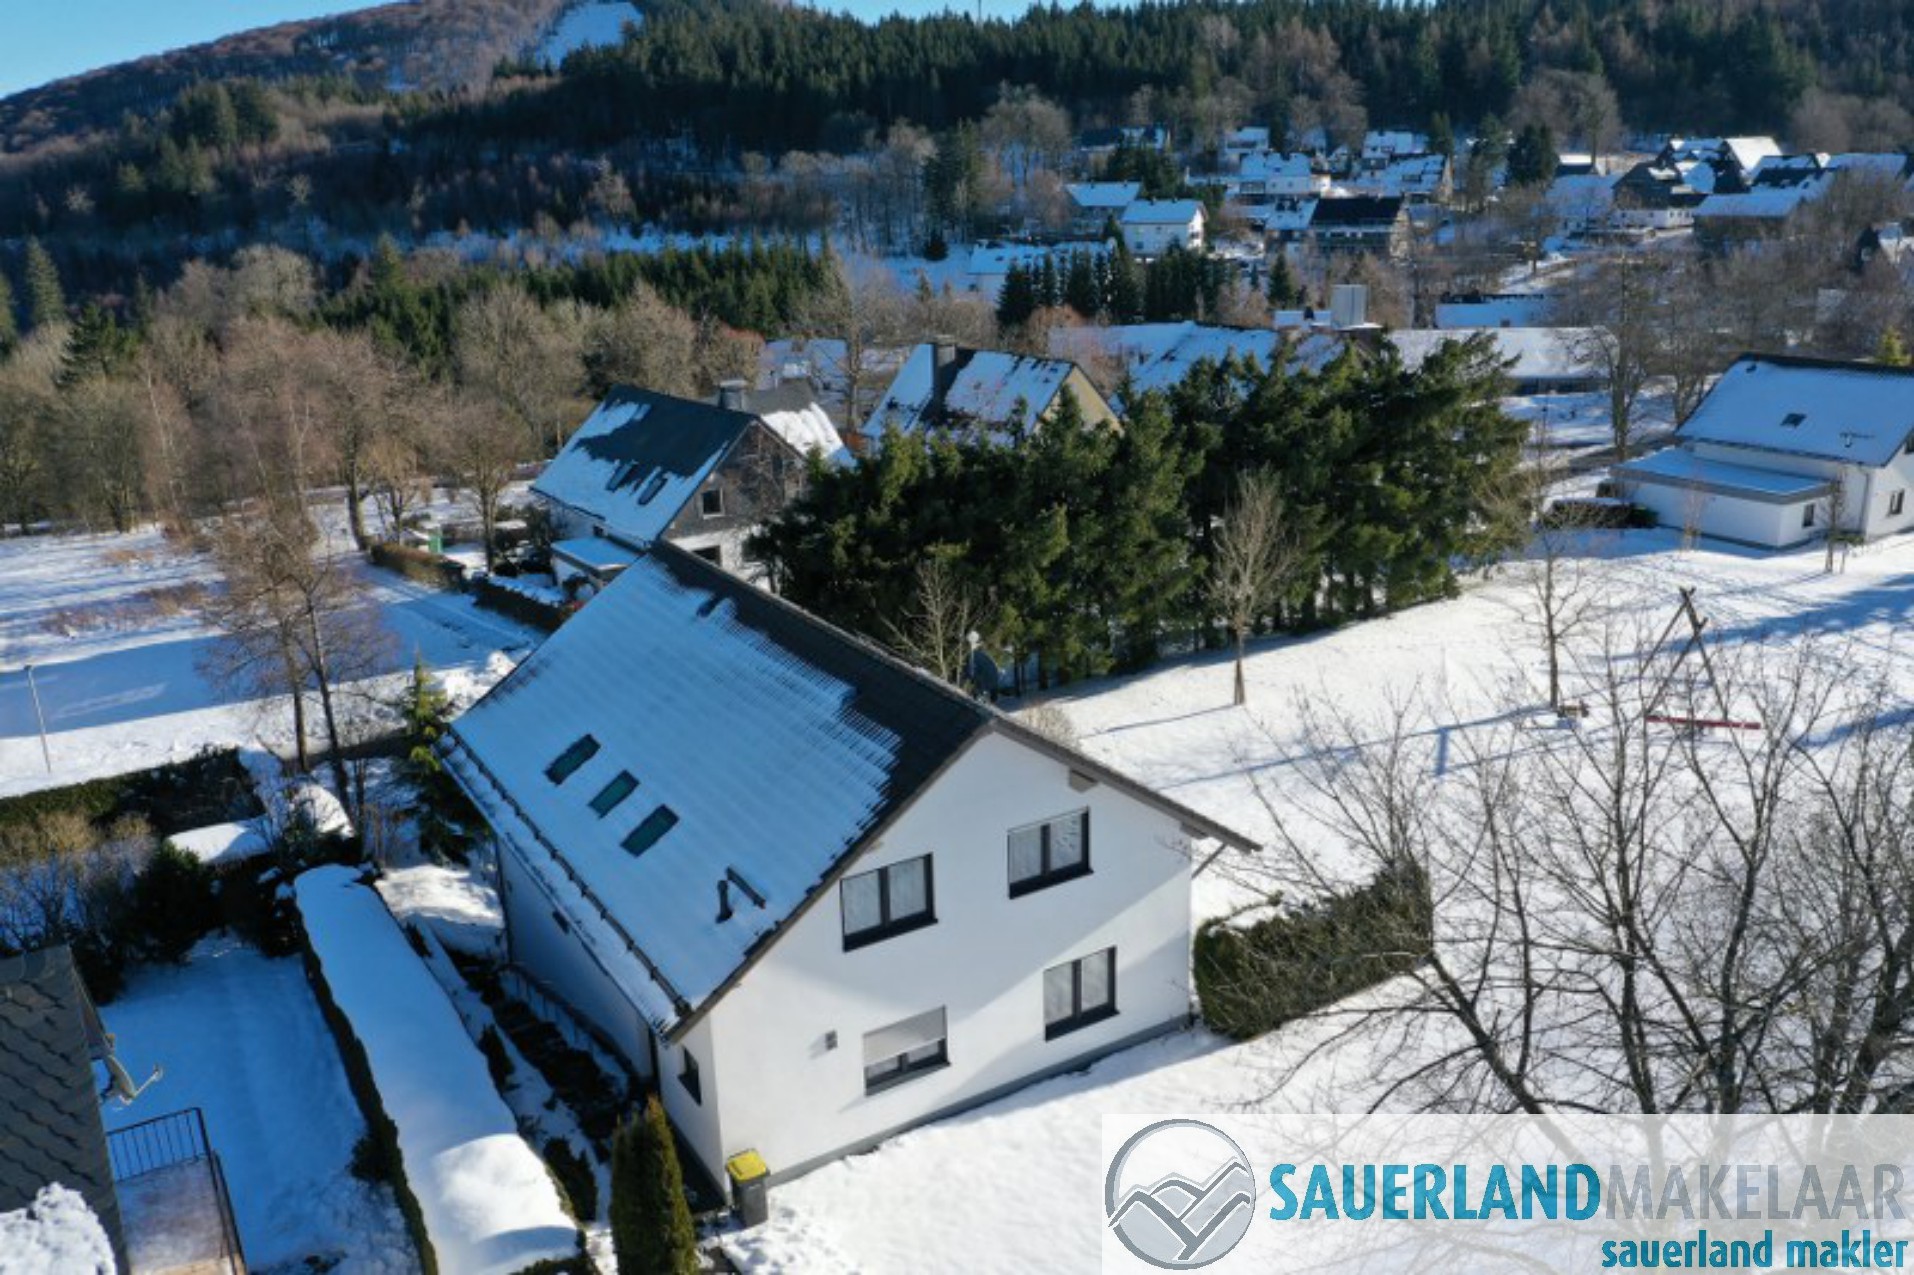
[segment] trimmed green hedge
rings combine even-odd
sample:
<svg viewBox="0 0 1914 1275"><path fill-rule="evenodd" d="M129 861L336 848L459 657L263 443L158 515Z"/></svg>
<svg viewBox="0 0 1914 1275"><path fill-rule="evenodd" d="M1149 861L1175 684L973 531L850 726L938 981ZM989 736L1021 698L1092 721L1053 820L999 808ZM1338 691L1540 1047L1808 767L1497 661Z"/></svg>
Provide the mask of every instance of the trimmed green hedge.
<svg viewBox="0 0 1914 1275"><path fill-rule="evenodd" d="M236 748L206 750L181 762L0 800L0 826L31 823L47 814L75 812L102 828L125 815L142 815L160 838L199 827L253 817L263 810Z"/></svg>
<svg viewBox="0 0 1914 1275"><path fill-rule="evenodd" d="M569 615L567 610L498 584L488 576L474 576L469 583L470 591L478 604L526 624L550 632L555 632Z"/></svg>
<svg viewBox="0 0 1914 1275"><path fill-rule="evenodd" d="M395 542L382 541L371 544L367 551L368 559L375 565L391 570L430 587L459 591L465 588L465 571L463 565L447 558Z"/></svg>
<svg viewBox="0 0 1914 1275"><path fill-rule="evenodd" d="M1241 1040L1255 1037L1415 966L1429 953L1432 939L1432 908L1426 876L1414 864L1405 864L1386 871L1365 887L1243 927L1214 919L1200 928L1195 941L1194 972L1204 1018L1216 1031Z"/></svg>

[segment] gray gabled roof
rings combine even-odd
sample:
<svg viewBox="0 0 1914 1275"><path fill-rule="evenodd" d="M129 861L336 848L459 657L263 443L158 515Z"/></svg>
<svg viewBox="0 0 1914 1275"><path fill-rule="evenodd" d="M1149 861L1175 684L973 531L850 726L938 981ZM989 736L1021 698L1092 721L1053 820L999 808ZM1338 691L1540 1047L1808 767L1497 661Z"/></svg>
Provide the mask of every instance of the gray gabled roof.
<svg viewBox="0 0 1914 1275"><path fill-rule="evenodd" d="M1914 370L1875 363L1844 362L1774 354L1744 354L1722 375L1678 432L1680 442L1702 442L1876 468L1890 463L1914 432Z"/></svg>
<svg viewBox="0 0 1914 1275"><path fill-rule="evenodd" d="M100 1043L98 1024L68 947L58 946L0 960L0 1213L25 1208L48 1183L59 1183L81 1194L118 1250L122 1231L92 1065Z"/></svg>
<svg viewBox="0 0 1914 1275"><path fill-rule="evenodd" d="M1174 816L1189 834L1248 848L1249 839L1025 728L944 683L662 540L656 543L452 727L446 764L501 836L511 841L608 970L615 965L634 1004L661 1034L683 1031L960 754L987 733L1002 733ZM555 781L552 764L566 754L575 764ZM736 906L718 916L725 893Z"/></svg>

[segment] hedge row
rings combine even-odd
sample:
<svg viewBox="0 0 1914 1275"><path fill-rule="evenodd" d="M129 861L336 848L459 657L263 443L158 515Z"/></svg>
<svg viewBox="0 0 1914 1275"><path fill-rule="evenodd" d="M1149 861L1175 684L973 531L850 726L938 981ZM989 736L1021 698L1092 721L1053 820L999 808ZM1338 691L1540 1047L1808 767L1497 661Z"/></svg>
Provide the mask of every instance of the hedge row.
<svg viewBox="0 0 1914 1275"><path fill-rule="evenodd" d="M423 1275L438 1275L438 1265L420 1205L405 1176L396 1125L386 1113L364 1048L331 994L302 917L299 924L299 939L307 975L324 1018L337 1043L349 1083L378 1150L378 1161L387 1173L419 1258Z"/></svg>
<svg viewBox="0 0 1914 1275"><path fill-rule="evenodd" d="M475 601L480 605L496 611L520 622L548 632L555 632L569 615L568 610L499 584L488 576L480 575L471 578L467 585Z"/></svg>
<svg viewBox="0 0 1914 1275"><path fill-rule="evenodd" d="M1194 972L1204 1017L1215 1030L1238 1039L1253 1038L1415 966L1428 954L1432 941L1432 906L1426 877L1416 865L1406 864L1386 871L1366 886L1241 928L1224 920L1209 921L1197 932L1194 955Z"/></svg>
<svg viewBox="0 0 1914 1275"><path fill-rule="evenodd" d="M394 571L427 586L461 592L465 586L465 567L451 559L395 542L381 541L371 544L367 551L369 560L375 565Z"/></svg>
<svg viewBox="0 0 1914 1275"><path fill-rule="evenodd" d="M71 812L80 814L97 827L104 827L126 814L144 817L161 838L194 828L257 816L263 810L236 748L205 750L186 760L144 770L0 800L0 826L31 823L50 814Z"/></svg>

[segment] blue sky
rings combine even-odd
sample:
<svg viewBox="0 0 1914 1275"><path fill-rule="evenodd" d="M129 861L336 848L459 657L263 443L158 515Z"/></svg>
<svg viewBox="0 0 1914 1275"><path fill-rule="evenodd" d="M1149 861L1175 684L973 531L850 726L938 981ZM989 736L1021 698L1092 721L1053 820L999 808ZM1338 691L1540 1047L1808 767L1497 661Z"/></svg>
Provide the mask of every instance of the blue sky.
<svg viewBox="0 0 1914 1275"><path fill-rule="evenodd" d="M277 22L326 15L364 7L362 0L0 0L0 96L87 70ZM977 0L823 0L824 6L874 17L897 11L920 13L955 7L974 12ZM1025 10L1030 0L983 0L987 16L1008 16Z"/></svg>

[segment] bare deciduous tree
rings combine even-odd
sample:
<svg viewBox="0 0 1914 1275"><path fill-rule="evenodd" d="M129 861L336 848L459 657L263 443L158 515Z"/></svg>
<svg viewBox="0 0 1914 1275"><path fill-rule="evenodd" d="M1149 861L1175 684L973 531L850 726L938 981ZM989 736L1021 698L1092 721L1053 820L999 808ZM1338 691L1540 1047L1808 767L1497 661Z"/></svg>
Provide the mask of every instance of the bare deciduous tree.
<svg viewBox="0 0 1914 1275"><path fill-rule="evenodd" d="M1295 573L1302 556L1301 545L1287 519L1277 482L1268 474L1243 475L1216 538L1209 587L1210 598L1230 632L1234 643L1234 703L1239 706L1247 702L1245 667L1248 634L1267 615Z"/></svg>
<svg viewBox="0 0 1914 1275"><path fill-rule="evenodd" d="M971 652L971 638L981 610L949 554L932 550L918 563L916 588L911 607L899 621L890 624L890 644L911 662L925 668L944 681L960 685L967 671Z"/></svg>

